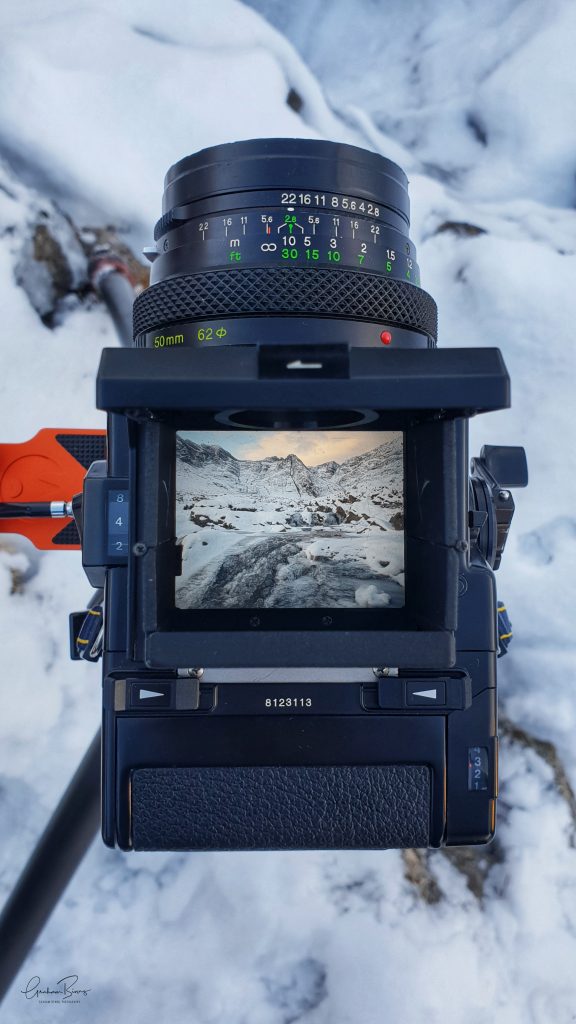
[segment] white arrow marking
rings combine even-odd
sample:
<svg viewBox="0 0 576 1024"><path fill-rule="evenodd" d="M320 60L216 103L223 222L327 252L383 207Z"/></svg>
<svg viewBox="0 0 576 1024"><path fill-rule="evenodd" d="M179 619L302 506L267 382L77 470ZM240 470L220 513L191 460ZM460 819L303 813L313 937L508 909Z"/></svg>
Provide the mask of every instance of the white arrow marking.
<svg viewBox="0 0 576 1024"><path fill-rule="evenodd" d="M429 699L435 700L437 697L437 689L429 689L431 690L415 691L413 692L413 696L417 696L422 697Z"/></svg>
<svg viewBox="0 0 576 1024"><path fill-rule="evenodd" d="M323 365L322 363L304 363L302 360L298 359L287 364L287 369L291 370L296 369L321 369Z"/></svg>
<svg viewBox="0 0 576 1024"><path fill-rule="evenodd" d="M139 695L141 699L152 698L157 697L164 696L164 693L141 688L139 691Z"/></svg>

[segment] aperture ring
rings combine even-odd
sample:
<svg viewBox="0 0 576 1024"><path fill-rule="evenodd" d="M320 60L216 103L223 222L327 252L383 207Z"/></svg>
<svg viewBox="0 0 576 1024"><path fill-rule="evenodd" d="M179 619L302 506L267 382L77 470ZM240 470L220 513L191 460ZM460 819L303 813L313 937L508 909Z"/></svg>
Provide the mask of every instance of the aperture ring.
<svg viewBox="0 0 576 1024"><path fill-rule="evenodd" d="M256 315L316 315L396 324L419 331L437 340L437 306L430 295L412 284L375 275L347 270L254 268L213 271L170 278L149 287L135 301L133 309L134 337L170 323L213 316Z"/></svg>

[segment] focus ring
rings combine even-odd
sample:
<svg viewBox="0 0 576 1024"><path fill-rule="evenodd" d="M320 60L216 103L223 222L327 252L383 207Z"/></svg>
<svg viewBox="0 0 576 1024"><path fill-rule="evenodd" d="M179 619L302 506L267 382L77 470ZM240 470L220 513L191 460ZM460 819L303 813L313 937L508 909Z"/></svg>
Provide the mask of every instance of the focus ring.
<svg viewBox="0 0 576 1024"><path fill-rule="evenodd" d="M169 323L201 318L246 315L315 315L390 323L419 331L436 340L437 332L437 307L432 297L421 289L409 283L355 271L252 268L248 269L213 271L170 278L151 286L138 296L133 307L134 337Z"/></svg>

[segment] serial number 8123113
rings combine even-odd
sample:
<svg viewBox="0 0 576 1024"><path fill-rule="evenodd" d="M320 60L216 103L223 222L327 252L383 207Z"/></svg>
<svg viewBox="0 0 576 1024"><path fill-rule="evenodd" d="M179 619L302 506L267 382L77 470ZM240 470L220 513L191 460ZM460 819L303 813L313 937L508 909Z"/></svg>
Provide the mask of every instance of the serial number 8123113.
<svg viewBox="0 0 576 1024"><path fill-rule="evenodd" d="M279 698L265 698L265 707L270 708L277 708L284 707L289 708L312 707L312 698L308 697L283 697Z"/></svg>

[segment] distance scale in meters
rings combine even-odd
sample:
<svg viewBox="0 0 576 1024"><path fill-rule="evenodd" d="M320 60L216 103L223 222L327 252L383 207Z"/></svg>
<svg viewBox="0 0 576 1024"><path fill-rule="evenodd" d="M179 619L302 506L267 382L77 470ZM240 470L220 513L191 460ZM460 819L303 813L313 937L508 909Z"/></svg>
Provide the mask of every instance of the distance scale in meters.
<svg viewBox="0 0 576 1024"><path fill-rule="evenodd" d="M242 210L206 212L195 218L189 208L182 208L182 220L186 209L186 248L190 267L217 268L241 265L318 267L339 265L383 274L388 277L419 285L420 279L414 246L407 239L402 226L394 224L399 215L383 206L355 197L332 194L281 192L267 195L242 196ZM181 229L176 225L164 238L162 246L163 254L182 245Z"/></svg>

